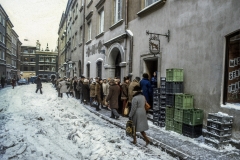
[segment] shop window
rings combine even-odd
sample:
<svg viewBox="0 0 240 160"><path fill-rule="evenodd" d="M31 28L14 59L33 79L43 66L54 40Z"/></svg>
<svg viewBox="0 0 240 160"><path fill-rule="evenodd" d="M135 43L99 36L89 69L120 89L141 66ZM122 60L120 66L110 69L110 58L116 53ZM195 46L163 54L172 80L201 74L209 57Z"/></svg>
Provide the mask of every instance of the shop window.
<svg viewBox="0 0 240 160"><path fill-rule="evenodd" d="M98 61L97 64L97 75L96 76L98 77L102 77L102 61Z"/></svg>
<svg viewBox="0 0 240 160"><path fill-rule="evenodd" d="M237 32L226 37L226 53L225 70L224 97L224 104L227 103L240 103L240 31Z"/></svg>

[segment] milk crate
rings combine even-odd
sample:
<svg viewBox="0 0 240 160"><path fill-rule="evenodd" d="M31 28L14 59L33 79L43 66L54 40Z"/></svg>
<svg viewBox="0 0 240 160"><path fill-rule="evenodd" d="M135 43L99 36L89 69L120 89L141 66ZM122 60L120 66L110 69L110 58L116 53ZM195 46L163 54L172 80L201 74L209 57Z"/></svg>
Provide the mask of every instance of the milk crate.
<svg viewBox="0 0 240 160"><path fill-rule="evenodd" d="M166 90L166 94L170 94L183 93L183 87L184 89L183 84L183 82L166 82L166 88L165 86Z"/></svg>
<svg viewBox="0 0 240 160"><path fill-rule="evenodd" d="M160 95L166 94L166 88L160 88Z"/></svg>
<svg viewBox="0 0 240 160"><path fill-rule="evenodd" d="M165 125L165 122L159 122L159 127L165 127L166 123Z"/></svg>
<svg viewBox="0 0 240 160"><path fill-rule="evenodd" d="M160 107L159 105L153 105L153 111L157 111L161 108Z"/></svg>
<svg viewBox="0 0 240 160"><path fill-rule="evenodd" d="M153 88L153 95L157 95L160 94L160 88Z"/></svg>
<svg viewBox="0 0 240 160"><path fill-rule="evenodd" d="M166 104L161 104L160 107L160 109L165 109L166 108Z"/></svg>
<svg viewBox="0 0 240 160"><path fill-rule="evenodd" d="M166 119L166 128L164 129L174 131L174 120L172 119Z"/></svg>
<svg viewBox="0 0 240 160"><path fill-rule="evenodd" d="M229 142L225 142L219 143L216 141L212 140L208 138L205 138L205 144L206 144L212 147L219 149L224 149L228 144L229 146Z"/></svg>
<svg viewBox="0 0 240 160"><path fill-rule="evenodd" d="M173 119L174 117L174 107L168 106L166 108L166 119Z"/></svg>
<svg viewBox="0 0 240 160"><path fill-rule="evenodd" d="M182 123L183 122L183 118L184 110L176 108L174 110L174 121L177 121Z"/></svg>
<svg viewBox="0 0 240 160"><path fill-rule="evenodd" d="M166 94L166 105L173 106L174 106L175 102L175 98L174 100L175 95L171 94Z"/></svg>
<svg viewBox="0 0 240 160"><path fill-rule="evenodd" d="M166 114L166 109L164 108L160 108L160 114Z"/></svg>
<svg viewBox="0 0 240 160"><path fill-rule="evenodd" d="M219 113L209 113L208 115L208 119L213 121L217 121L221 123L232 123L233 121L233 117L231 116L227 116L223 114Z"/></svg>
<svg viewBox="0 0 240 160"><path fill-rule="evenodd" d="M183 123L190 125L199 125L203 124L203 110L199 109L190 109L188 110L184 110L183 121Z"/></svg>
<svg viewBox="0 0 240 160"><path fill-rule="evenodd" d="M180 134L182 134L182 123L174 120L174 131Z"/></svg>
<svg viewBox="0 0 240 160"><path fill-rule="evenodd" d="M213 134L220 136L228 136L232 134L232 130L221 130L214 128L213 128L209 126L207 126L207 131Z"/></svg>
<svg viewBox="0 0 240 160"><path fill-rule="evenodd" d="M160 77L160 84L161 86L165 86L166 84L166 77Z"/></svg>
<svg viewBox="0 0 240 160"><path fill-rule="evenodd" d="M167 74L166 78L166 81L169 82L183 82L183 69L178 69L175 68L171 69L166 69L166 76Z"/></svg>
<svg viewBox="0 0 240 160"><path fill-rule="evenodd" d="M192 138L196 138L202 135L202 125L197 125L193 126L191 125L183 124L182 130L182 134L185 136Z"/></svg>
<svg viewBox="0 0 240 160"><path fill-rule="evenodd" d="M159 126L159 121L153 121L153 123L154 125Z"/></svg>
<svg viewBox="0 0 240 160"><path fill-rule="evenodd" d="M229 142L231 137L231 135L219 136L214 134L210 132L205 132L205 138L206 138L210 139L219 143L225 142Z"/></svg>
<svg viewBox="0 0 240 160"><path fill-rule="evenodd" d="M207 126L221 130L232 130L232 123L222 123L217 121L213 121L209 119L208 118L207 125Z"/></svg>
<svg viewBox="0 0 240 160"><path fill-rule="evenodd" d="M193 109L193 95L185 94L175 94L175 108L184 109Z"/></svg>

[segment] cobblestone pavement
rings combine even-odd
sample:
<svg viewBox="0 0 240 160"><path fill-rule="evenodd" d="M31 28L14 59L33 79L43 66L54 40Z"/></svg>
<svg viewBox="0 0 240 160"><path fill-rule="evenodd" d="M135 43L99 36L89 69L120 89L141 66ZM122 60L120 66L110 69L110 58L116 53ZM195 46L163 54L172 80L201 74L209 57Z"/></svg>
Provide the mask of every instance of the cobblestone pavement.
<svg viewBox="0 0 240 160"><path fill-rule="evenodd" d="M157 147L161 148L167 152L182 159L205 160L239 160L240 152L240 150L234 148L234 147L222 150L218 150L208 146L204 144L204 138L200 137L196 139L189 138L174 132L165 130L165 127L161 128L157 126L153 125L153 124L150 120L149 123L149 129L147 132L147 134L151 140L153 145ZM118 126L123 129L125 129L125 125L128 119L127 117L121 117L117 120L110 118L109 118L111 113L109 110L105 109L101 109L100 111L96 111L94 107L90 107L89 105L85 105L83 106L89 110L89 111L94 113L104 119ZM138 132L137 134L140 139L141 137L139 133Z"/></svg>

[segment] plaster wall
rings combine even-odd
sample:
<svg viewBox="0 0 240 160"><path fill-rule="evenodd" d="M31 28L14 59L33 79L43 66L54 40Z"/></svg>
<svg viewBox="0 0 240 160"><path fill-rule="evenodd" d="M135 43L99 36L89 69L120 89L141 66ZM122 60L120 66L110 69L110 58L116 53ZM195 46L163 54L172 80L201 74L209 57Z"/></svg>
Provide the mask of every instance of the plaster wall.
<svg viewBox="0 0 240 160"><path fill-rule="evenodd" d="M225 49L225 36L235 31L240 29L240 23L239 19L240 15L240 4L239 0L231 0L227 1L223 0L205 0L191 1L167 0L164 6L148 15L143 17L139 17L129 22L129 28L133 33L134 37L133 56L133 75L139 75L140 59L140 55L149 53L148 45L149 37L146 33L146 29L151 32L165 34L169 29L171 33L169 43L165 37L160 37L161 43L160 51L161 50L162 61L160 74L161 78L166 76L166 69L171 68L184 68L184 92L190 94L194 95L194 107L204 109L204 123L206 124L207 113L223 112L235 117L234 118L234 129L233 138L240 140L240 120L237 118L240 114L240 110L230 109L221 107L221 100L223 85Z"/></svg>

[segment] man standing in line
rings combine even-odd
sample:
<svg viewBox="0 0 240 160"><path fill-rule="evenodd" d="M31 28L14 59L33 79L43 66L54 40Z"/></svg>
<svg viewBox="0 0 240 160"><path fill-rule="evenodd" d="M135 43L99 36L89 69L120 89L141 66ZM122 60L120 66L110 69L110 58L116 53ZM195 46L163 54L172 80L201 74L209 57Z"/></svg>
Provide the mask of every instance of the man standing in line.
<svg viewBox="0 0 240 160"><path fill-rule="evenodd" d="M100 83L100 79L101 78L97 77L94 79L96 80L95 91L95 99L98 103L97 107L96 108L97 111L101 110L100 107L99 107L102 101L102 96L101 95L102 89L102 85Z"/></svg>
<svg viewBox="0 0 240 160"><path fill-rule="evenodd" d="M42 85L42 83L39 75L38 77L35 81L37 89L36 88L36 93L37 93L39 89L41 94L42 94L42 89L41 91Z"/></svg>
<svg viewBox="0 0 240 160"><path fill-rule="evenodd" d="M85 77L83 76L81 76L81 78L78 85L79 85L80 98L80 102L83 103L83 84Z"/></svg>

